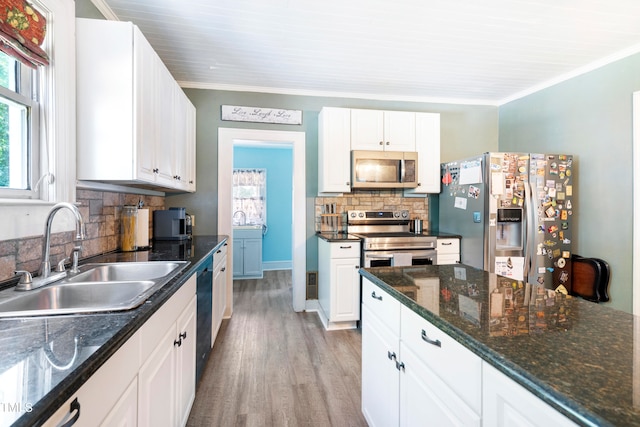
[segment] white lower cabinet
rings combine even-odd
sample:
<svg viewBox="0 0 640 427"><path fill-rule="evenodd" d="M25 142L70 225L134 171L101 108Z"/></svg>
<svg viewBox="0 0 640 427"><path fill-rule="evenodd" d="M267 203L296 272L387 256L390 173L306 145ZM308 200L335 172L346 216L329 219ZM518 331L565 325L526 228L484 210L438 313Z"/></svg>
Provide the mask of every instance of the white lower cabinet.
<svg viewBox="0 0 640 427"><path fill-rule="evenodd" d="M67 400L43 425L47 427L62 426L75 420L74 426L95 426L102 425L135 426L137 422L137 381L138 363L140 352L140 334L136 333L97 371L84 383L80 389Z"/></svg>
<svg viewBox="0 0 640 427"><path fill-rule="evenodd" d="M356 328L356 323L360 318L360 276L358 272L360 265L360 241L341 241L331 242L318 238L318 298L321 321L327 330L352 328Z"/></svg>
<svg viewBox="0 0 640 427"><path fill-rule="evenodd" d="M159 309L142 328L142 358L144 362L139 372L138 397L138 426L184 426L195 397L196 323L196 275L193 275L167 303Z"/></svg>
<svg viewBox="0 0 640 427"><path fill-rule="evenodd" d="M404 305L367 279L363 277L362 320L362 412L369 426L465 426L485 426L544 427L548 426L575 427L574 423L555 409L473 353L461 344Z"/></svg>
<svg viewBox="0 0 640 427"><path fill-rule="evenodd" d="M460 262L460 238L438 238L436 247L437 255L437 265L455 264Z"/></svg>
<svg viewBox="0 0 640 427"><path fill-rule="evenodd" d="M481 360L476 356L429 323L363 277L362 330L362 407L365 418L370 426L481 426Z"/></svg>
<svg viewBox="0 0 640 427"><path fill-rule="evenodd" d="M472 353L447 335L406 307L401 306L400 354L401 358L400 396L401 407L400 418L400 426L415 426L424 425L425 420L429 420L430 425L439 426L481 426L481 375L482 363L480 358Z"/></svg>
<svg viewBox="0 0 640 427"><path fill-rule="evenodd" d="M563 427L577 426L573 422L558 412L539 398L484 361L483 366L483 426L541 427L552 426Z"/></svg>
<svg viewBox="0 0 640 427"><path fill-rule="evenodd" d="M225 243L214 255L214 261L212 291L212 326L211 347L213 347L219 330L226 311L227 297L227 249L228 245Z"/></svg>
<svg viewBox="0 0 640 427"><path fill-rule="evenodd" d="M48 427L68 425L81 426L185 426L195 397L196 353L196 275L194 274L186 282L107 362L86 381L81 388L43 424Z"/></svg>

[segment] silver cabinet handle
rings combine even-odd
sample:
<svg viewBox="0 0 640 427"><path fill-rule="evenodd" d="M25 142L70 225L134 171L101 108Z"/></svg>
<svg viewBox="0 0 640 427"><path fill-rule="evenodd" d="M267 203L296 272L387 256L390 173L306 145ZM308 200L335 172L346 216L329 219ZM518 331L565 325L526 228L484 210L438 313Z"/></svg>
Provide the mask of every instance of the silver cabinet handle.
<svg viewBox="0 0 640 427"><path fill-rule="evenodd" d="M425 330L423 328L421 335L422 339L426 342L430 344L434 345L438 347L441 347L441 341L436 339L437 340L433 340L428 337Z"/></svg>
<svg viewBox="0 0 640 427"><path fill-rule="evenodd" d="M405 370L405 366L404 362L400 362L396 361L396 368L404 372Z"/></svg>
<svg viewBox="0 0 640 427"><path fill-rule="evenodd" d="M441 242L441 245L445 246L446 245L452 245L452 243L450 242Z"/></svg>
<svg viewBox="0 0 640 427"><path fill-rule="evenodd" d="M382 300L382 296L378 296L374 293L376 292L374 290L371 295L372 298L376 299L381 301Z"/></svg>
<svg viewBox="0 0 640 427"><path fill-rule="evenodd" d="M396 360L397 358L396 353L394 352L388 351L388 358L391 360Z"/></svg>
<svg viewBox="0 0 640 427"><path fill-rule="evenodd" d="M350 249L353 247L350 245L348 246L340 246L340 249Z"/></svg>

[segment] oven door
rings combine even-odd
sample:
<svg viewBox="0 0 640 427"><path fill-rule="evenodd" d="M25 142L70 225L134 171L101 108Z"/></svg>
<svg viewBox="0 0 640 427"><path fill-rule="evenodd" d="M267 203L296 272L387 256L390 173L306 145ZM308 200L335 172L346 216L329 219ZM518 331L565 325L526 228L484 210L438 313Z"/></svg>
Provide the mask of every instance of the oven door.
<svg viewBox="0 0 640 427"><path fill-rule="evenodd" d="M365 268L374 267L407 266L410 265L437 265L436 250L393 250L391 251L363 251L363 263Z"/></svg>

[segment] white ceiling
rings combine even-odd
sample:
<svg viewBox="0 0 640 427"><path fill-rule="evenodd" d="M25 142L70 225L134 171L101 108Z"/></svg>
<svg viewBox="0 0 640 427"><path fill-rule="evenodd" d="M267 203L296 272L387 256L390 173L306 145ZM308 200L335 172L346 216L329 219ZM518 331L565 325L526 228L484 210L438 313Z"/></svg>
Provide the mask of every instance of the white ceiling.
<svg viewBox="0 0 640 427"><path fill-rule="evenodd" d="M108 18L134 22L143 32L181 86L218 89L366 98L498 105L633 53L640 51L640 0L253 0L91 0Z"/></svg>

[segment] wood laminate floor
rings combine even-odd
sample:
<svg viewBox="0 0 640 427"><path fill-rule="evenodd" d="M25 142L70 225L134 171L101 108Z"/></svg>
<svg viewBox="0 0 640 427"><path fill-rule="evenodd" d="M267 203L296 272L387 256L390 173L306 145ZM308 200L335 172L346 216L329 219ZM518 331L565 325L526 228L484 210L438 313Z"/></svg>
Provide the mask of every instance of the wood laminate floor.
<svg viewBox="0 0 640 427"><path fill-rule="evenodd" d="M295 313L292 308L291 271L267 271L261 280L234 280L234 312L231 319L224 320L196 393L196 397L187 424L193 427L220 426L367 426L361 412L361 335L359 330L325 332L316 313Z"/></svg>

